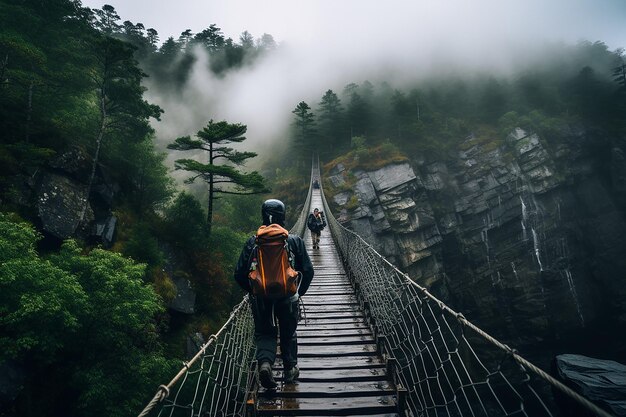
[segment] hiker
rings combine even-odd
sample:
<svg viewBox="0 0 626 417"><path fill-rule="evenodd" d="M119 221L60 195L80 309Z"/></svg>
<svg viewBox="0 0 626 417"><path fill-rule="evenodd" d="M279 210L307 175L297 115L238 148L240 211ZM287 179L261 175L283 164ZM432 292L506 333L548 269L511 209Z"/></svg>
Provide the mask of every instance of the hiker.
<svg viewBox="0 0 626 417"><path fill-rule="evenodd" d="M320 185L318 179L315 179L313 183L313 188L316 189L320 189Z"/></svg>
<svg viewBox="0 0 626 417"><path fill-rule="evenodd" d="M319 249L319 244L321 235L321 231L326 227L326 223L324 213L317 208L315 208L313 213L309 214L307 221L307 226L311 232L312 241L314 249Z"/></svg>
<svg viewBox="0 0 626 417"><path fill-rule="evenodd" d="M284 369L284 383L292 383L299 377L299 369L297 365L297 337L296 330L299 318L299 297L303 296L309 287L314 274L313 267L302 239L296 235L289 235L285 228L285 206L280 200L270 199L262 204L261 211L263 224L258 230L256 236L252 236L245 244L238 261L233 277L241 287L250 294L251 306L255 327L256 357L259 368L259 382L267 389L273 389L277 387L272 371L276 356L278 331L276 325L277 318L280 335L280 346Z"/></svg>

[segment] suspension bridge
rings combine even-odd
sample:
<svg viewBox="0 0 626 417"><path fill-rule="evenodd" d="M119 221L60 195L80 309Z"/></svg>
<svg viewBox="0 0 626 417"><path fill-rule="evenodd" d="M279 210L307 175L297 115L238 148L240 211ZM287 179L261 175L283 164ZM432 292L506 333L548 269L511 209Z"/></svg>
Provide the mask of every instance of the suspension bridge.
<svg viewBox="0 0 626 417"><path fill-rule="evenodd" d="M313 188L313 179L321 178L318 166L314 164L307 198L300 216L290 232L304 238L315 269L313 281L303 300L307 317L298 325L298 351L300 378L296 384L282 384L282 365L279 360L274 369L279 388L271 392L258 386L254 357L254 327L247 296L234 309L224 326L205 343L200 350L167 385L161 385L139 416L342 416L414 417L509 416L562 416L551 397L554 391L574 402L591 415L607 417L611 415L564 385L479 328L414 282L375 251L368 243L339 223L330 210L322 189ZM313 249L305 220L314 207L324 208L330 231L323 234L319 249Z"/></svg>

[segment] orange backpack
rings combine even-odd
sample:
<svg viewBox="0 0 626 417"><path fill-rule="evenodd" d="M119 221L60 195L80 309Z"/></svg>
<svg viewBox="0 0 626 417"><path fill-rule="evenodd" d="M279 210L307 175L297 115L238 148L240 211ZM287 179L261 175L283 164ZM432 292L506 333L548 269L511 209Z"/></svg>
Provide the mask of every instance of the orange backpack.
<svg viewBox="0 0 626 417"><path fill-rule="evenodd" d="M293 267L293 257L287 244L288 231L276 223L268 226L263 225L258 230L255 239L255 246L251 255L250 271L248 276L251 281L252 291L254 295L271 299L277 299L291 296L296 294L298 289L298 278L299 274Z"/></svg>

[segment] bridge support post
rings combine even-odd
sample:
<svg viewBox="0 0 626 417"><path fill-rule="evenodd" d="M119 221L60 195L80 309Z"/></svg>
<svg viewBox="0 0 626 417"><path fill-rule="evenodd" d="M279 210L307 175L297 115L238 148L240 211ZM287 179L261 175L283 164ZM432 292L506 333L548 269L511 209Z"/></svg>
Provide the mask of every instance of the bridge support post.
<svg viewBox="0 0 626 417"><path fill-rule="evenodd" d="M256 394L258 389L257 382L258 364L256 360L251 362L249 377L248 375L246 402L244 412L246 417L256 417L257 400L257 396Z"/></svg>
<svg viewBox="0 0 626 417"><path fill-rule="evenodd" d="M377 349L380 355L385 357L387 354L391 353L387 351L387 336L385 335L379 334L381 335L375 335L376 339Z"/></svg>
<svg viewBox="0 0 626 417"><path fill-rule="evenodd" d="M400 416L406 416L405 412L407 391L402 385L399 379L398 374L398 363L396 357L386 357L386 370L388 377L390 377L394 384L396 390L397 412Z"/></svg>

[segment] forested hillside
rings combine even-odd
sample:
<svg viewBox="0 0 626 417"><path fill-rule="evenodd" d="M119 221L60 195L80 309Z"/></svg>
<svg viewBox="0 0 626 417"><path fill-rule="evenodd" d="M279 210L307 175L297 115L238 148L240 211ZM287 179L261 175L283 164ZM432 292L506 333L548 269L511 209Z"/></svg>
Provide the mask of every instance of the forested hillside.
<svg viewBox="0 0 626 417"><path fill-rule="evenodd" d="M293 109L294 119L293 137L302 149L319 151L327 162L338 155L363 146L374 147L385 142L401 147L407 155L441 156L472 133L494 130L494 139L502 138L515 126L548 133L560 122L581 122L601 128L611 133L623 131L626 106L626 67L622 50L612 51L602 42L593 43L585 41L575 45L554 44L540 47L537 52L541 60L533 58L527 64L507 73L500 71L464 72L459 68L452 68L437 75L420 76L421 81L380 81L375 84L366 80L357 80L338 89L332 86L314 102L301 102ZM598 143L599 147L611 145Z"/></svg>
<svg viewBox="0 0 626 417"><path fill-rule="evenodd" d="M121 19L110 5L96 10L85 9L78 0L29 1L1 0L0 5L0 197L0 331L0 415L86 415L119 416L137 413L158 384L171 379L184 359L212 332L218 328L242 294L230 277L243 242L258 225L258 209L263 196L242 197L229 194L216 199L212 219L206 215L206 193L198 194L202 201L188 193L179 192L164 162L166 155L155 147L153 123L157 123L164 110L144 99L146 76L175 91L185 81L193 62L192 46L201 45L214 57L210 70L221 75L254 61L255 57L274 46L273 38L266 34L257 42L245 31L237 42L225 37L214 23L193 37L189 31L160 43L157 31ZM214 173L255 180L255 194L265 190L261 175L231 168ZM232 160L240 164L255 153L231 153ZM207 108L206 123L213 119ZM245 123L236 126L245 133Z"/></svg>

